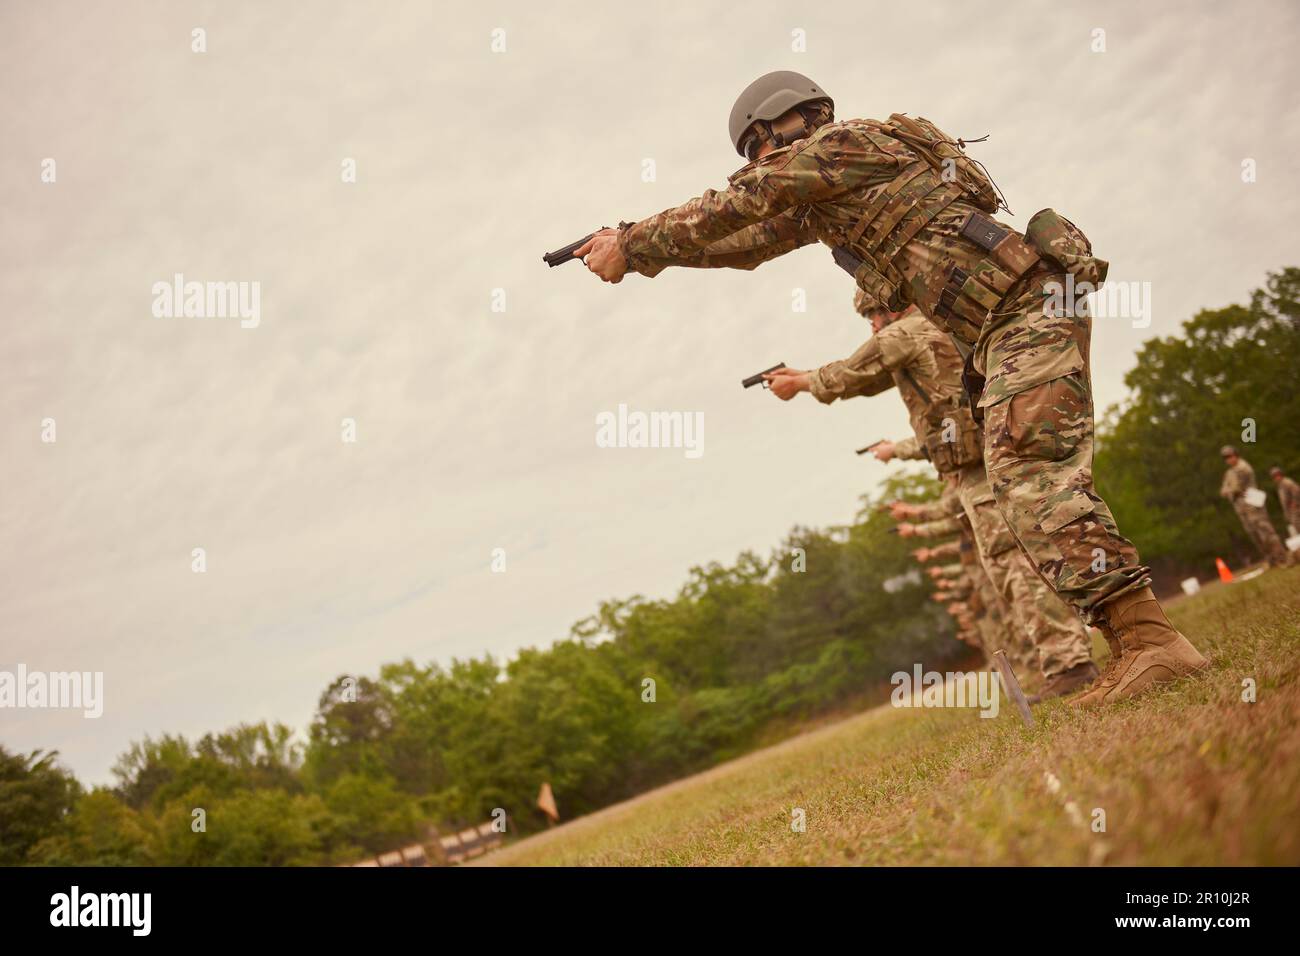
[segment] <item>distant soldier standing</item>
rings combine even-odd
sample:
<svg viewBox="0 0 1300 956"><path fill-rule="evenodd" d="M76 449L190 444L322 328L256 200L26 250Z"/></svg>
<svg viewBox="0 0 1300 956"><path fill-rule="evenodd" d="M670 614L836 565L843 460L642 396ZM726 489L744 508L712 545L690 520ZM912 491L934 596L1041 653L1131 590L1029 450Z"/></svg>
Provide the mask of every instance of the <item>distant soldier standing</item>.
<svg viewBox="0 0 1300 956"><path fill-rule="evenodd" d="M1113 656L1097 685L1074 702L1084 706L1120 700L1204 668L1208 662L1169 622L1150 588L1150 575L1092 484L1093 404L1089 364L1091 319L1080 305L1087 287L1100 285L1108 269L1076 227L1049 209L1033 216L1024 234L990 217L1006 205L989 179L964 152L964 145L924 120L894 113L886 122L857 119L833 122L833 101L817 84L796 72L773 72L745 88L733 107L729 127L731 143L747 162L720 191L708 190L695 199L627 226L600 232L574 252L601 280L617 284L630 269L651 278L670 266L753 268L814 241L833 247L835 262L851 274L860 289L894 312L914 304L967 351L972 391L985 417L985 457L998 506L1040 575L1105 635Z"/></svg>
<svg viewBox="0 0 1300 956"><path fill-rule="evenodd" d="M1282 509L1285 522L1289 527L1290 535L1300 534L1300 484L1283 473L1281 467L1273 466L1270 470L1270 475L1274 482Z"/></svg>
<svg viewBox="0 0 1300 956"><path fill-rule="evenodd" d="M1241 457L1233 446L1225 446L1220 450L1227 467L1219 494L1231 503L1248 535L1272 567L1281 567L1291 562L1269 519L1266 507L1250 504L1247 493L1256 489L1256 480L1253 467Z"/></svg>

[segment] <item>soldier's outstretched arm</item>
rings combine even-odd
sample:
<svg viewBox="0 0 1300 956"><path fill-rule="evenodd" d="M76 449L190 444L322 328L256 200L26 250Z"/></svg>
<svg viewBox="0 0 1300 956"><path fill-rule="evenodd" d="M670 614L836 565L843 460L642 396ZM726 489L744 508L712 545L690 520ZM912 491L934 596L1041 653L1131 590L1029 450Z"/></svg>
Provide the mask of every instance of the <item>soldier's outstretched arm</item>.
<svg viewBox="0 0 1300 956"><path fill-rule="evenodd" d="M915 436L908 436L894 443L894 452L893 457L903 460L921 460L927 457L925 448Z"/></svg>
<svg viewBox="0 0 1300 956"><path fill-rule="evenodd" d="M802 217L795 213L787 211L762 222L756 223L711 244L700 253L687 257L678 256L671 259L660 259L644 255L639 258L637 272L648 277L653 277L670 265L694 268L729 268L749 271L768 261L816 241L816 236L805 227Z"/></svg>
<svg viewBox="0 0 1300 956"><path fill-rule="evenodd" d="M840 399L880 394L895 386L893 378L883 361L878 336L873 336L846 359L835 361L822 366L810 375L809 390L818 401L828 404Z"/></svg>
<svg viewBox="0 0 1300 956"><path fill-rule="evenodd" d="M961 527L960 520L956 517L949 517L927 522L918 523L913 525L913 536L926 538L939 537L946 537L960 531Z"/></svg>
<svg viewBox="0 0 1300 956"><path fill-rule="evenodd" d="M799 392L808 391L824 404L853 397L877 395L895 386L894 380L882 362L877 337L873 337L846 359L828 363L813 371L802 371L785 368L764 374L775 396L787 401Z"/></svg>
<svg viewBox="0 0 1300 956"><path fill-rule="evenodd" d="M955 558L960 556L960 539L954 539L928 549L927 560Z"/></svg>
<svg viewBox="0 0 1300 956"><path fill-rule="evenodd" d="M960 495L946 491L937 501L928 503L911 506L909 510L911 518L917 522L924 523L934 521L949 517L958 517L963 511Z"/></svg>
<svg viewBox="0 0 1300 956"><path fill-rule="evenodd" d="M897 161L879 152L871 142L851 126L831 125L793 146L775 152L741 169L731 177L728 187L720 191L709 190L697 198L640 221L619 233L619 246L628 267L645 275L669 265L687 264L717 242L754 225L811 204L831 199L839 193L892 178ZM801 217L790 215L789 222L798 226L800 238L813 241ZM743 241L753 244L761 237L761 231L755 231Z"/></svg>

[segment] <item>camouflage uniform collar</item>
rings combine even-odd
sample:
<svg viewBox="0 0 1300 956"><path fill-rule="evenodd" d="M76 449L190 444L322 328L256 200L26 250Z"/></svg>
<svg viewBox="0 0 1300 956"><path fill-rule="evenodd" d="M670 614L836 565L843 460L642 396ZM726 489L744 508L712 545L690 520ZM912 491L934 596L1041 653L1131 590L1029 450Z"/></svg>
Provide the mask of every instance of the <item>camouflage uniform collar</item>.
<svg viewBox="0 0 1300 956"><path fill-rule="evenodd" d="M806 140L799 140L794 143L773 150L764 156L746 164L728 176L728 182L733 183L739 178L749 173L753 170L767 166L784 157Z"/></svg>

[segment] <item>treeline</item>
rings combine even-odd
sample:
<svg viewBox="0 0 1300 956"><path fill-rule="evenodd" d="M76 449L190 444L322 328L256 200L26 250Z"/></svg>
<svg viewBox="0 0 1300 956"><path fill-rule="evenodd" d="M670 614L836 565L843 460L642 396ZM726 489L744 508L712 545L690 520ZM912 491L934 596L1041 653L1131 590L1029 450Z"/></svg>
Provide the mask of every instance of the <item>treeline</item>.
<svg viewBox="0 0 1300 956"><path fill-rule="evenodd" d="M937 495L937 482L915 474L888 482L847 528L795 529L767 558L745 552L732 564L693 568L675 598L611 600L550 649L527 649L505 664L487 657L439 666L405 662L384 666L376 677L341 677L324 692L304 743L283 725L249 724L193 741L170 735L137 743L116 763L114 786L85 791L51 755L0 753L0 864L288 865L351 862L424 837L430 822L444 830L482 822L503 808L515 834L545 825L534 804L539 785L549 780L565 818L583 814L741 753L800 720L886 694L889 674L916 661L943 670L963 654L948 620L919 578L887 590L884 582L913 570L908 543L887 533L892 523L873 506L896 496L921 501ZM1249 305L1199 312L1180 336L1149 341L1126 379L1132 396L1101 423L1095 474L1121 525L1166 583L1192 572L1207 577L1217 555L1241 565L1252 552L1234 513L1217 495L1222 469L1219 446L1234 443L1256 467L1265 488L1269 464L1300 472L1300 269L1285 269L1252 295Z"/></svg>
<svg viewBox="0 0 1300 956"><path fill-rule="evenodd" d="M0 864L284 865L352 862L426 836L430 821L444 831L487 820L497 807L506 810L513 833L528 833L545 825L535 803L540 783L549 781L565 818L583 814L739 754L787 725L853 702L887 698L889 674L918 660L942 669L964 655L949 619L933 601L888 518L873 506L887 497L926 500L937 494L937 481L914 474L891 481L850 526L823 530L796 528L767 558L744 552L734 564L692 568L680 593L668 600L610 600L549 649L526 649L504 665L488 657L440 666L404 662L384 666L376 677L340 677L323 693L305 744L296 743L290 728L255 723L193 742L172 735L136 743L114 766L115 786L86 792L49 756L0 753Z"/></svg>
<svg viewBox="0 0 1300 956"><path fill-rule="evenodd" d="M1268 468L1276 464L1293 477L1300 475L1300 269L1292 267L1268 275L1264 288L1253 291L1249 304L1202 311L1185 323L1181 336L1153 339L1144 344L1124 382L1132 392L1121 406L1110 409L1100 427L1094 472L1100 493L1111 506L1121 530L1137 544L1144 560L1153 566L1158 585L1171 589L1177 580L1193 574L1203 579L1214 574L1216 556L1237 568L1260 559L1230 505L1217 495L1225 468L1219 453L1222 445L1234 445L1256 470L1257 483L1268 492L1270 516L1279 532L1285 528Z"/></svg>

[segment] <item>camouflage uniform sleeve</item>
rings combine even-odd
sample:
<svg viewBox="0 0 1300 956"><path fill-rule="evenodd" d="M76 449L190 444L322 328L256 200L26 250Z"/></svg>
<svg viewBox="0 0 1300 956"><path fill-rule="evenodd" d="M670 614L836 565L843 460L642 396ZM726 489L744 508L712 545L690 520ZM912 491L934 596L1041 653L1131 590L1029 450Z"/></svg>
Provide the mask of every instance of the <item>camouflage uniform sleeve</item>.
<svg viewBox="0 0 1300 956"><path fill-rule="evenodd" d="M653 277L670 265L697 268L728 268L751 270L765 262L816 241L816 237L805 225L801 210L790 210L741 230L709 245L700 253L687 257L661 258L646 254L633 254L628 250L625 240L620 240L630 269L648 277Z"/></svg>
<svg viewBox="0 0 1300 956"><path fill-rule="evenodd" d="M961 548L959 539L955 539L936 546L930 549L930 560L939 559L959 557Z"/></svg>
<svg viewBox="0 0 1300 956"><path fill-rule="evenodd" d="M916 537L928 538L948 536L960 532L961 524L959 517L954 516L917 524L914 527Z"/></svg>
<svg viewBox="0 0 1300 956"><path fill-rule="evenodd" d="M828 404L838 399L879 394L895 386L892 376L885 366L881 354L878 336L873 336L848 358L828 363L810 374L810 392L818 401Z"/></svg>
<svg viewBox="0 0 1300 956"><path fill-rule="evenodd" d="M1248 489L1254 486L1253 469L1243 460L1239 460L1237 465L1230 467L1225 474L1220 494L1234 503Z"/></svg>
<svg viewBox="0 0 1300 956"><path fill-rule="evenodd" d="M928 353L929 345L923 337L906 326L895 323L874 335L849 358L828 364L815 371L811 376L810 391L822 403L831 403L837 399L880 394L895 385L893 371L909 366ZM915 436L895 444L897 457L912 460L926 457L923 444Z"/></svg>
<svg viewBox="0 0 1300 956"><path fill-rule="evenodd" d="M1288 512L1300 504L1300 486L1293 480L1289 478L1284 478L1279 484L1278 488L1279 498L1284 508Z"/></svg>
<svg viewBox="0 0 1300 956"><path fill-rule="evenodd" d="M960 496L954 492L945 489L944 494L936 501L916 506L918 510L912 519L917 522L931 522L943 518L960 516L963 511Z"/></svg>
<svg viewBox="0 0 1300 956"><path fill-rule="evenodd" d="M1225 471L1221 484L1220 496L1232 501L1236 495L1235 487L1236 485L1234 469L1230 468Z"/></svg>
<svg viewBox="0 0 1300 956"><path fill-rule="evenodd" d="M915 364L930 353L930 346L926 339L909 323L895 322L885 327L873 338L879 341L881 358L885 367L891 371L906 368Z"/></svg>
<svg viewBox="0 0 1300 956"><path fill-rule="evenodd" d="M927 458L925 447L915 436L910 436L895 443L895 457L904 460L914 460Z"/></svg>
<svg viewBox="0 0 1300 956"><path fill-rule="evenodd" d="M958 584L943 592L949 603L954 602L965 604L972 595L972 590L969 585L963 584Z"/></svg>
<svg viewBox="0 0 1300 956"><path fill-rule="evenodd" d="M775 151L733 174L726 190L710 190L678 207L671 208L620 231L619 240L629 268L648 276L667 266L687 264L742 267L764 261L817 238L807 220L794 213L802 207L833 198L840 193L891 179L899 161L884 153L850 125L830 124L805 140ZM714 244L758 223L765 225L736 240L742 252L725 246L718 249L721 259L700 258ZM777 224L767 222L788 213Z"/></svg>

